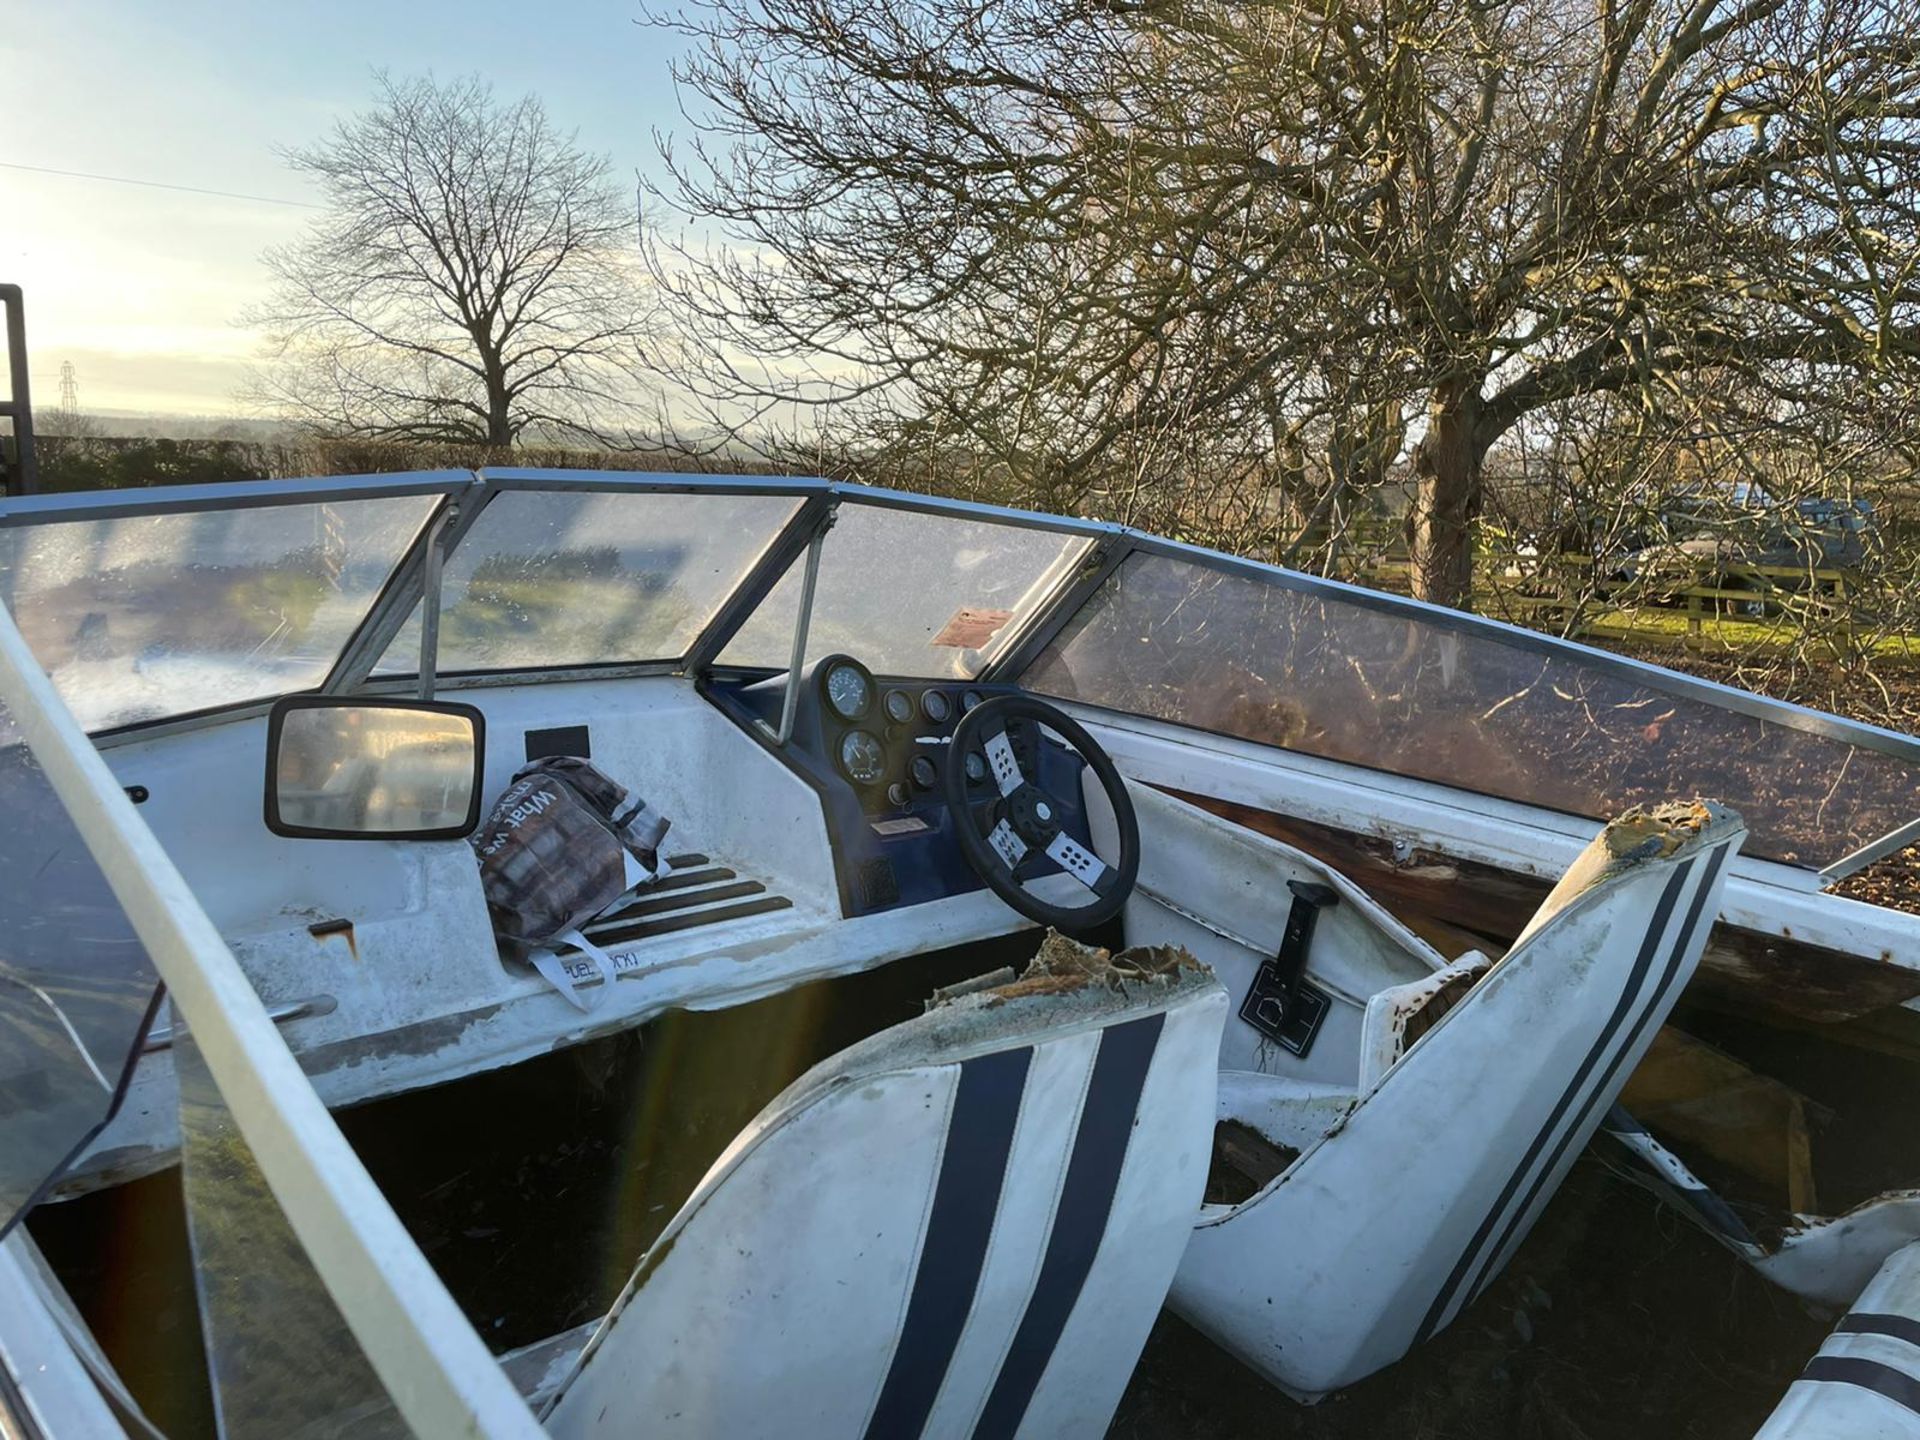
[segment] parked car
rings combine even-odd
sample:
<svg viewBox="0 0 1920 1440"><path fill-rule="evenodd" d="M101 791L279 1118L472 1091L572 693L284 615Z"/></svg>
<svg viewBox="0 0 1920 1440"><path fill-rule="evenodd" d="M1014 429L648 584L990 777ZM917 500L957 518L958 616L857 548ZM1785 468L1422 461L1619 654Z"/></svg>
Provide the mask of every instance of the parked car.
<svg viewBox="0 0 1920 1440"><path fill-rule="evenodd" d="M1680 600L1686 590L1699 587L1752 593L1753 599L1725 597L1722 602L1728 612L1758 617L1777 607L1777 593L1815 593L1833 586L1835 578L1866 571L1878 560L1882 549L1879 522L1869 501L1811 497L1788 503L1776 502L1757 487L1740 486L1727 493L1674 495L1660 506L1660 537L1625 555L1610 576L1615 585L1636 587L1640 598L1662 604Z"/></svg>

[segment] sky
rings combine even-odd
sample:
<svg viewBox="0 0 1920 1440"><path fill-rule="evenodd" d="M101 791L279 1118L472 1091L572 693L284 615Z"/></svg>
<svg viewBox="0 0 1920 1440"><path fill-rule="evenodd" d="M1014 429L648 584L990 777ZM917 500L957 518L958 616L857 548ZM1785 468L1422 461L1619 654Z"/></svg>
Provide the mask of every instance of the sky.
<svg viewBox="0 0 1920 1440"><path fill-rule="evenodd" d="M302 207L34 173L15 166L85 172L310 204L317 196L274 152L319 139L337 118L369 103L372 69L451 76L477 72L504 98L537 92L557 126L576 130L585 149L610 155L617 175L659 172L652 131L684 126L671 83L669 37L639 25L639 0L457 0L344 0L296 5L277 0L0 0L0 279L25 289L33 401L41 414L58 404L62 363L72 363L80 408L212 416L244 413L234 396L259 341L237 319L266 293L261 249L296 238L315 211Z"/></svg>

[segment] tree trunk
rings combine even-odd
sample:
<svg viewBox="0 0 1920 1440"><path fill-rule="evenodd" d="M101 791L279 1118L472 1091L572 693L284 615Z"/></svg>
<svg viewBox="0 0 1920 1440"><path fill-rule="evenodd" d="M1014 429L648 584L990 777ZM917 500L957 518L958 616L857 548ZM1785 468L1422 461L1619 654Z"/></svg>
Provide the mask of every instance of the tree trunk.
<svg viewBox="0 0 1920 1440"><path fill-rule="evenodd" d="M1450 381L1435 388L1430 404L1427 431L1411 457L1417 486L1409 528L1412 590L1416 597L1439 604L1464 608L1470 603L1473 577L1472 524L1482 510L1482 462L1487 446L1481 435L1479 385L1477 380Z"/></svg>
<svg viewBox="0 0 1920 1440"><path fill-rule="evenodd" d="M513 440L511 425L510 403L505 375L505 366L497 349L491 344L484 341L479 345L484 376L488 414L487 419L487 445L504 447L511 445Z"/></svg>
<svg viewBox="0 0 1920 1440"><path fill-rule="evenodd" d="M503 386L497 388L490 383L488 399L488 431L487 444L494 446L509 446L512 442L512 432L510 426L509 404Z"/></svg>

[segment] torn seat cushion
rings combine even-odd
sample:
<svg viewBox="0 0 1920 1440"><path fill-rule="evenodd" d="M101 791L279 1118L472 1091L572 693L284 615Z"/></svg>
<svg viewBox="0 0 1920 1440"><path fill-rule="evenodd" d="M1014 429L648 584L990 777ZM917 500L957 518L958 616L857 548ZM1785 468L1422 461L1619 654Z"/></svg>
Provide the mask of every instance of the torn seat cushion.
<svg viewBox="0 0 1920 1440"><path fill-rule="evenodd" d="M1361 1094L1369 1092L1400 1057L1486 974L1493 962L1479 951L1469 951L1451 964L1419 980L1383 989L1369 998L1362 1024L1358 1086Z"/></svg>

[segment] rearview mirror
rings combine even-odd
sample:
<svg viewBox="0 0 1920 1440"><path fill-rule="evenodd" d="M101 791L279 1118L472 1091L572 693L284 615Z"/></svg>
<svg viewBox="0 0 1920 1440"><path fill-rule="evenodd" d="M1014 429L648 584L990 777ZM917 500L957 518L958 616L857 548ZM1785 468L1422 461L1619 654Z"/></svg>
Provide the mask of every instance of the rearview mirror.
<svg viewBox="0 0 1920 1440"><path fill-rule="evenodd" d="M292 837L356 839L431 839L464 837L475 828L480 815L485 722L476 707L451 703L306 696L277 701L269 715L265 793L265 824L276 834Z"/></svg>

